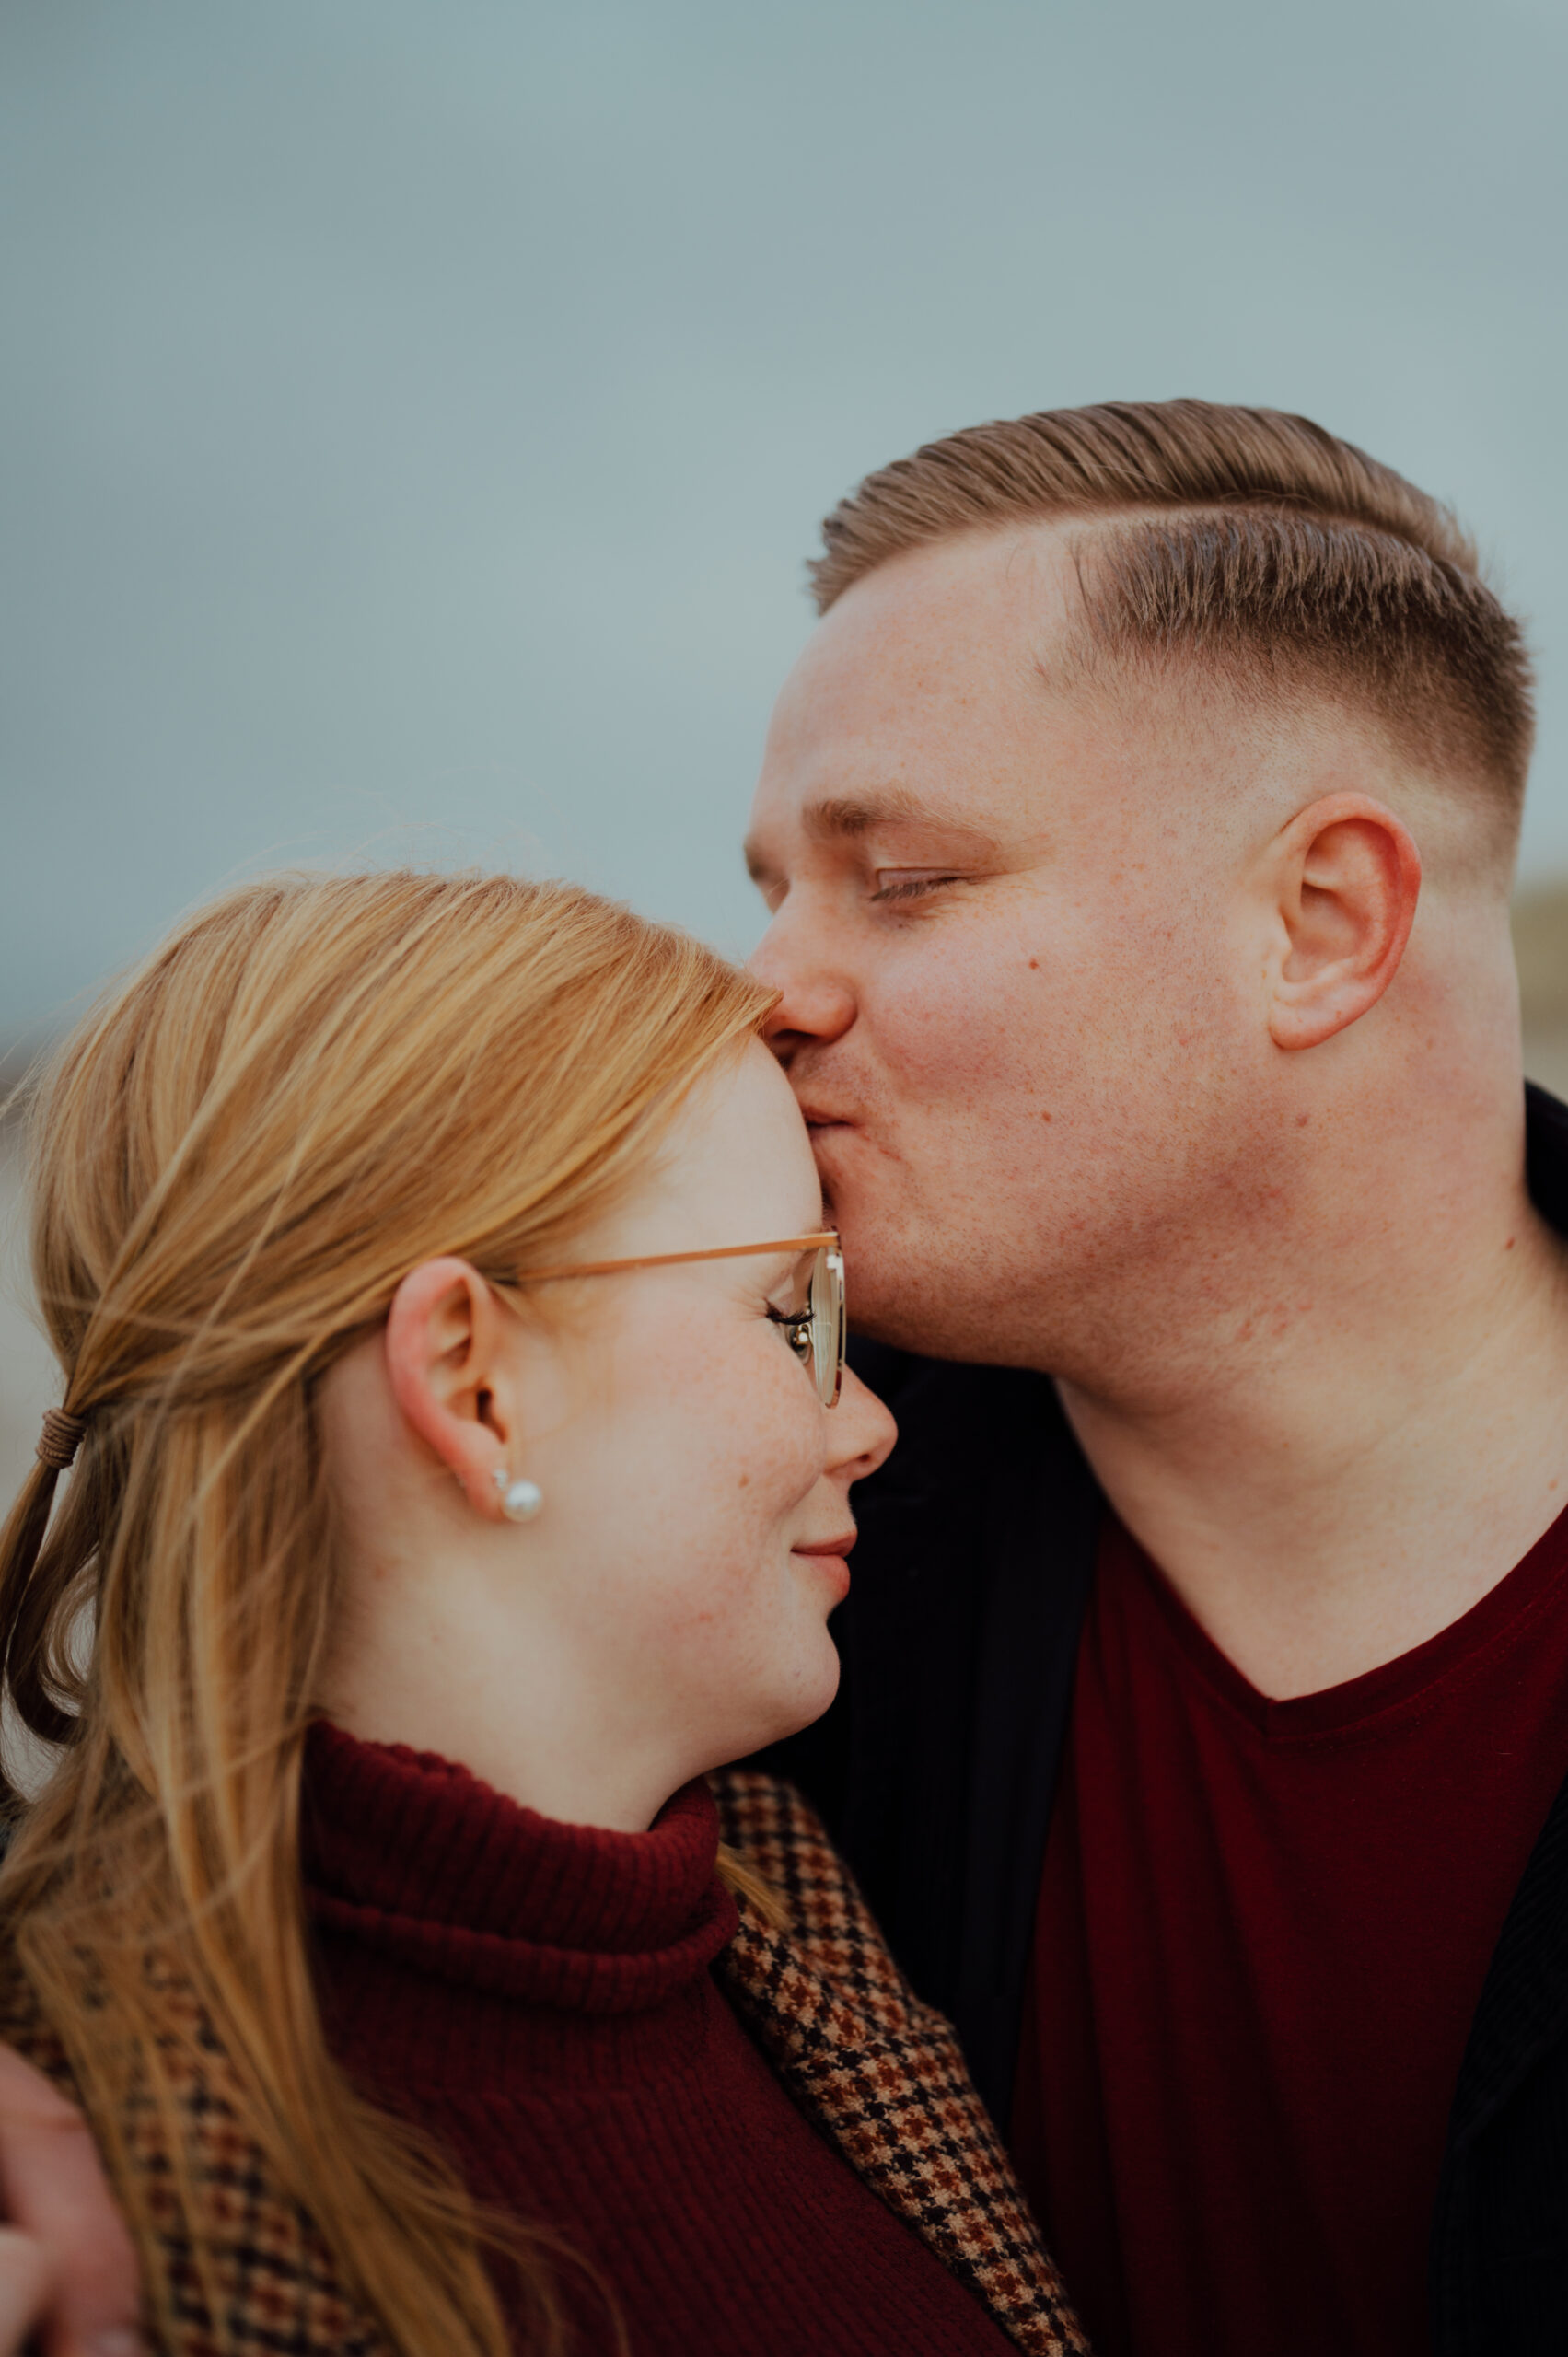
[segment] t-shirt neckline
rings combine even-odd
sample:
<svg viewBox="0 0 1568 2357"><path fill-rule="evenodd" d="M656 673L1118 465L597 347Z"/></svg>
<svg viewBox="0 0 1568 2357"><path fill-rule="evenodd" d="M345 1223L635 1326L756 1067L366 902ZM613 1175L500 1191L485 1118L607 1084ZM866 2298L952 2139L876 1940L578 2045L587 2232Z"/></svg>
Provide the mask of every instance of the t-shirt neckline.
<svg viewBox="0 0 1568 2357"><path fill-rule="evenodd" d="M1568 1571L1568 1507L1564 1507L1516 1565L1468 1610L1423 1643L1353 1678L1304 1695L1274 1700L1260 1691L1209 1636L1153 1559L1120 1521L1108 1535L1125 1550L1132 1567L1151 1591L1171 1635L1190 1665L1225 1703L1271 1742L1360 1732L1373 1734L1407 1711L1417 1709L1435 1686L1479 1666L1494 1644L1512 1638Z"/></svg>

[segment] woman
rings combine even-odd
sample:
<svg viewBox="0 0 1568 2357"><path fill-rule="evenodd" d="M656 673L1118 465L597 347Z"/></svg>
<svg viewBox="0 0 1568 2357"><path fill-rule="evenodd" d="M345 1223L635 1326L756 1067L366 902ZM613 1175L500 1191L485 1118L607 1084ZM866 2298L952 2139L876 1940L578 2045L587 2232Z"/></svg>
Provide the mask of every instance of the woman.
<svg viewBox="0 0 1568 2357"><path fill-rule="evenodd" d="M528 2350L961 2352L1081 2346L944 2027L912 1998L810 1817L788 1789L720 1767L806 1724L828 1704L838 1671L826 1618L848 1585L849 1489L892 1445L889 1417L841 1365L842 1278L799 1113L757 1033L767 995L694 944L568 888L395 875L258 884L196 914L58 1054L35 1109L35 1273L66 1387L0 1545L0 1631L13 1710L62 1753L0 1875L10 1951L0 2031L84 2103L137 2239L158 2344L180 2356L260 2348L475 2357ZM55 1475L75 1465L52 1525Z"/></svg>

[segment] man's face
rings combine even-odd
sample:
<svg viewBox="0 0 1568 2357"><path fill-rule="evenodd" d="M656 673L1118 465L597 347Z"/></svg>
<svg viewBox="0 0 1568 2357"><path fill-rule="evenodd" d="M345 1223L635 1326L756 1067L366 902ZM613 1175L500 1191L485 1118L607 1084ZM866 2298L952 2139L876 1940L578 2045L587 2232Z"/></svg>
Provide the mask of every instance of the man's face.
<svg viewBox="0 0 1568 2357"><path fill-rule="evenodd" d="M1038 527L908 553L854 585L819 627L779 700L757 793L748 852L773 918L754 969L784 993L771 1033L811 1125L824 1183L846 1242L856 1326L931 1353L1073 1370L1099 1353L1092 1329L1145 1267L1211 1228L1216 1192L1232 1216L1260 1026L1237 894L1219 887L1245 860L1245 822L1227 813L1227 783L1202 773L1202 734L1131 708L1136 691L1075 686L1063 645L1076 579L1059 528Z"/></svg>

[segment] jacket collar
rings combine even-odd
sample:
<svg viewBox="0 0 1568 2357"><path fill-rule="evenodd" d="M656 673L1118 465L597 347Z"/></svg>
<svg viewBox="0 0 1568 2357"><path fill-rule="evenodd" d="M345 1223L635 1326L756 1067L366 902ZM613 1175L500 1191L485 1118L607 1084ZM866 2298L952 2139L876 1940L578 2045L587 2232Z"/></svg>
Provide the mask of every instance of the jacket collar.
<svg viewBox="0 0 1568 2357"><path fill-rule="evenodd" d="M1458 2144L1470 2140L1496 2114L1542 2053L1568 2032L1568 1788L1567 1782L1558 1794L1511 1905L1487 1975L1460 2073L1450 2121L1451 2137ZM1538 1210L1561 1233L1568 1234L1568 1108L1535 1084L1527 1084L1527 1174L1529 1191Z"/></svg>

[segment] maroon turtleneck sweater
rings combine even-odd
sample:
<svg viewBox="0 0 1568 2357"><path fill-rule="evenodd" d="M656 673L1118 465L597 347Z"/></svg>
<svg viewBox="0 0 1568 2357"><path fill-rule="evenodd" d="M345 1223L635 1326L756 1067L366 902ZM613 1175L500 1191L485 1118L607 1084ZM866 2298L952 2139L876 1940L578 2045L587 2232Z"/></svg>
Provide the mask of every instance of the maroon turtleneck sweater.
<svg viewBox="0 0 1568 2357"><path fill-rule="evenodd" d="M631 1835L563 1825L519 1808L457 1767L402 1748L363 1745L325 1724L312 1730L306 1778L306 1858L323 2010L334 2051L359 2085L436 2137L474 2196L515 2216L552 2226L596 2270L619 2305L635 2357L795 2357L810 2351L922 2357L1004 2357L1012 2345L975 2301L797 2112L728 2006L709 1968L737 1920L715 1874L717 1815L701 1782L675 1796L647 1834ZM560 2278L583 2356L613 2348L603 2309L567 2269Z"/></svg>

